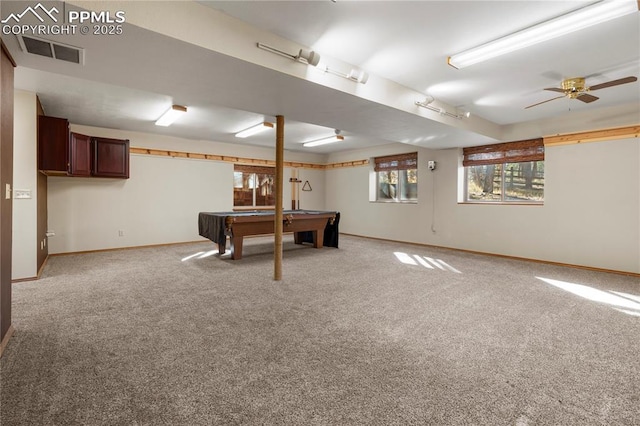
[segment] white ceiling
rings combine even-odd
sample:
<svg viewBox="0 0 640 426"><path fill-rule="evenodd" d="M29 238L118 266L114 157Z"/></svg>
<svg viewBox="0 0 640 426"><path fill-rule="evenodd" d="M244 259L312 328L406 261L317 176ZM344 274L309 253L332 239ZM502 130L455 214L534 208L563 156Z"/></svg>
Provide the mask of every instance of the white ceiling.
<svg viewBox="0 0 640 426"><path fill-rule="evenodd" d="M594 92L601 99L589 104L564 98L529 109L523 107L558 95L541 89L559 86L562 78L584 76L589 86L623 77L640 75L640 12L459 70L447 66L446 57L575 9L590 2L566 1L329 1L317 1L258 1L198 2L203 6L184 7L185 13L198 12L200 22L211 14L211 26L217 25L218 10L252 26L266 38L269 32L298 46L312 48L324 58L332 58L367 71L372 76L364 91L397 85L408 92L407 107L379 99L390 99L387 93L360 95L353 82L318 83L278 69L235 57L127 23L121 36L54 36L46 37L86 49L85 65L81 66L23 53L14 36L1 35L19 66L16 72L16 88L38 92L47 114L66 117L76 124L173 135L191 139L273 146L275 137L269 133L241 140L232 134L277 114L286 116L285 149L321 153L399 142L435 148L478 145L501 139L498 132L486 129L540 128L528 124L550 119L555 123L582 123L587 129L602 128L603 111L622 111L628 124L640 123L640 86L638 82ZM472 119L442 121L412 104L429 93L451 111L471 111ZM167 129L152 124L171 103L189 106L188 115ZM301 148L301 142L333 134L334 129L342 130L345 142L314 148ZM2 1L0 16L24 10L26 2ZM231 46L242 37L240 22L237 34L228 30L223 43ZM150 17L167 4L145 1ZM118 2L125 11L133 2Z"/></svg>

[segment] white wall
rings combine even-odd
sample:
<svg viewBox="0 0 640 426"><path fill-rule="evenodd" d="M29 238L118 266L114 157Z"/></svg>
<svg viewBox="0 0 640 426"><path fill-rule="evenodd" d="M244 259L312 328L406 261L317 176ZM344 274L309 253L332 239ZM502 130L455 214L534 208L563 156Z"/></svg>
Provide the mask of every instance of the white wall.
<svg viewBox="0 0 640 426"><path fill-rule="evenodd" d="M302 181L299 185L300 189L299 194L299 208L309 210L321 210L325 209L325 197L326 193L325 174L324 170L304 168L298 168L298 180ZM285 183L284 190L284 208L291 208L291 190L289 184ZM284 181L288 182L291 173L291 169L285 168L284 172L285 176ZM305 182L309 183L310 190L302 190Z"/></svg>
<svg viewBox="0 0 640 426"><path fill-rule="evenodd" d="M371 157L414 152L418 151L418 204L406 204L369 201L370 178L374 165L331 169L326 172L327 202L327 209L341 211L340 231L353 234L410 242L423 243L426 239L432 216L431 208L427 208L427 200L431 198L431 175L426 166L428 160L434 160L433 151L404 144L393 144L365 150L351 151L330 157L330 162L338 162L367 159Z"/></svg>
<svg viewBox="0 0 640 426"><path fill-rule="evenodd" d="M549 159L544 162L554 185L548 189L546 208L548 227L546 233L551 237L546 250L563 262L606 267L617 270L640 272L640 144L637 138L624 140L553 147L547 149Z"/></svg>
<svg viewBox="0 0 640 426"><path fill-rule="evenodd" d="M196 223L200 211L228 211L233 209L233 163L173 157L133 154L130 158L130 179L116 179L61 177L48 177L48 228L57 234L49 239L49 253L59 253L201 240ZM202 141L197 141L110 129L72 125L70 130L88 135L129 139L131 146L200 153L206 153L265 159L274 159L274 150ZM303 181L309 180L313 190L309 192L301 192L301 207L308 209L324 209L324 176L322 170L300 168L298 174ZM321 162L322 157L285 152L285 161ZM292 170L284 169L284 208L291 207L291 192L288 181Z"/></svg>
<svg viewBox="0 0 640 426"><path fill-rule="evenodd" d="M34 93L18 90L14 91L14 165L13 174L14 190L31 190L31 199L13 199L12 266L12 279L34 278L37 274L37 250L39 250L37 238L37 109L37 99Z"/></svg>
<svg viewBox="0 0 640 426"><path fill-rule="evenodd" d="M341 232L420 243L607 269L640 273L640 145L636 139L548 147L545 154L545 202L542 206L458 204L460 150L419 150L419 201L417 205L371 203L367 199L370 169L366 167L327 170L327 208L341 210ZM355 160L388 154L372 149L330 156L329 162ZM426 160L437 160L437 169L432 173L425 168ZM407 152L407 146L398 145L396 153ZM436 232L430 231L432 223Z"/></svg>

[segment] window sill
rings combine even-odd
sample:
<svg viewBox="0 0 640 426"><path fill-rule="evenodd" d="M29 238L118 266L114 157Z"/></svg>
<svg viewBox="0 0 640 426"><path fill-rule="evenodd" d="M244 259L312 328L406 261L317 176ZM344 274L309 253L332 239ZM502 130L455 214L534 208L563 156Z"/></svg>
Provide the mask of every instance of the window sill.
<svg viewBox="0 0 640 426"><path fill-rule="evenodd" d="M411 204L415 205L419 203L417 200L400 201L390 200L386 201L382 200L373 200L369 202L371 203L390 204Z"/></svg>
<svg viewBox="0 0 640 426"><path fill-rule="evenodd" d="M504 205L525 206L544 206L544 202L500 202L484 201L486 202L480 201L463 201L456 204L463 205Z"/></svg>

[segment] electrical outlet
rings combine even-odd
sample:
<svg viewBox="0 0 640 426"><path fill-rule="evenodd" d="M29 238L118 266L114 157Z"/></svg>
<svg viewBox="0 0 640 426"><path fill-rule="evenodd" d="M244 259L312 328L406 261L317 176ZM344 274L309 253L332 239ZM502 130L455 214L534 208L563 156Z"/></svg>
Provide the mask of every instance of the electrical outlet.
<svg viewBox="0 0 640 426"><path fill-rule="evenodd" d="M123 230L119 230L118 233L119 237L123 237L124 236L124 232Z"/></svg>

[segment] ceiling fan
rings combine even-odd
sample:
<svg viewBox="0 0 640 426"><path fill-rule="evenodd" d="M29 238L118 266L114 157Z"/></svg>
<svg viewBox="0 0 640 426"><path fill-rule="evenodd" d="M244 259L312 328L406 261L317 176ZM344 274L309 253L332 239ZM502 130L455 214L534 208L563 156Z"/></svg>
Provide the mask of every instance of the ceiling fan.
<svg viewBox="0 0 640 426"><path fill-rule="evenodd" d="M577 99L586 103L590 103L599 99L599 98L588 93L589 92L601 89L637 81L637 77L633 76L627 77L599 84L589 87L586 86L584 77L571 78L563 80L560 88L546 88L543 90L547 90L562 93L564 95L553 98L525 107L527 109L547 102L566 97L572 99Z"/></svg>

